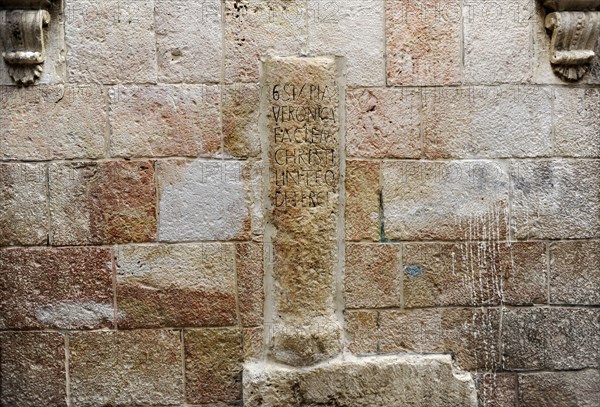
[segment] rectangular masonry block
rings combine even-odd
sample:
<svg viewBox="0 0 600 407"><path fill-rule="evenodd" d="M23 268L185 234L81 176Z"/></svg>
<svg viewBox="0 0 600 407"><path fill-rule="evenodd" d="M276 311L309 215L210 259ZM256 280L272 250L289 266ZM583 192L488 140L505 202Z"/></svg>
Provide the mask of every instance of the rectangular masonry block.
<svg viewBox="0 0 600 407"><path fill-rule="evenodd" d="M70 356L69 354L71 407L89 407L101 405L129 406L134 405L179 405L183 403L184 390L181 332L173 330L143 330L139 331L114 331L75 333L69 335Z"/></svg>
<svg viewBox="0 0 600 407"><path fill-rule="evenodd" d="M516 407L518 398L517 389L517 376L509 374L499 374L495 372L491 372L478 375L477 381L479 405L485 407Z"/></svg>
<svg viewBox="0 0 600 407"><path fill-rule="evenodd" d="M87 158L105 158L105 143L109 132L106 112L105 91L101 85L93 84L40 85L27 88L19 88L15 86L0 86L0 160L41 160Z"/></svg>
<svg viewBox="0 0 600 407"><path fill-rule="evenodd" d="M109 161L105 162L84 162L54 163L50 164L50 195L51 227L52 231L51 243L57 245L100 244L111 243L145 242L154 240L156 233L156 193L154 179L154 167L152 161Z"/></svg>
<svg viewBox="0 0 600 407"><path fill-rule="evenodd" d="M382 163L382 188L384 231L386 239L397 240L497 240L505 238L508 220L508 171L503 164L490 161L396 161Z"/></svg>
<svg viewBox="0 0 600 407"><path fill-rule="evenodd" d="M159 209L160 215L159 239L163 241L220 240L245 240L249 237L251 228L248 177L248 167L243 162L226 160L169 160L158 162Z"/></svg>
<svg viewBox="0 0 600 407"><path fill-rule="evenodd" d="M349 157L374 158L419 158L421 154L421 99L420 92L414 89L371 88L349 90L347 94L347 151Z"/></svg>
<svg viewBox="0 0 600 407"><path fill-rule="evenodd" d="M46 244L48 236L48 209L47 166L43 164L35 164L15 163L13 164L0 164L0 246L9 245L41 245Z"/></svg>
<svg viewBox="0 0 600 407"><path fill-rule="evenodd" d="M600 303L600 241L594 241L554 242L550 244L550 304L571 304L596 305Z"/></svg>
<svg viewBox="0 0 600 407"><path fill-rule="evenodd" d="M258 243L238 243L236 246L236 258L237 280L239 306L241 322L243 326L251 326L262 325L263 321L264 307L264 290L263 245Z"/></svg>
<svg viewBox="0 0 600 407"><path fill-rule="evenodd" d="M592 89L556 88L554 92L555 132L555 154L576 157L600 157L600 102L600 89Z"/></svg>
<svg viewBox="0 0 600 407"><path fill-rule="evenodd" d="M565 372L547 372L523 375L519 375L519 406L524 407L537 407L541 406L564 407L596 407L600 398L600 370L581 370L583 371Z"/></svg>
<svg viewBox="0 0 600 407"><path fill-rule="evenodd" d="M458 84L461 78L461 14L460 3L450 0L428 0L416 2L411 0L396 0L386 2L386 32L387 80L389 85L416 85L421 86Z"/></svg>
<svg viewBox="0 0 600 407"><path fill-rule="evenodd" d="M346 229L346 239L356 241L364 240L379 241L380 235L380 163L375 161L346 160L346 209L345 213Z"/></svg>
<svg viewBox="0 0 600 407"><path fill-rule="evenodd" d="M64 334L56 333L5 332L0 335L0 376L2 383L0 387L0 402L1 406L30 407L48 406L59 407L67 407L65 360Z"/></svg>
<svg viewBox="0 0 600 407"><path fill-rule="evenodd" d="M216 154L221 148L220 89L218 85L146 86L119 85L110 89L110 119L112 128L110 144L111 155L121 157L208 156Z"/></svg>
<svg viewBox="0 0 600 407"><path fill-rule="evenodd" d="M257 157L261 151L261 144L258 127L260 99L260 88L258 84L252 83L235 83L230 85L223 85L223 90L222 107L224 148L224 152L238 158Z"/></svg>
<svg viewBox="0 0 600 407"><path fill-rule="evenodd" d="M514 157L533 157L549 155L552 148L552 91L538 87L516 86L490 87L426 88L422 90L423 108L423 119L424 155L429 159L450 158L467 158L482 157L491 158Z"/></svg>
<svg viewBox="0 0 600 407"><path fill-rule="evenodd" d="M600 236L600 196L599 192L600 178L600 160L556 160L514 161L511 166L512 224L513 237L520 239L563 239L592 238Z"/></svg>
<svg viewBox="0 0 600 407"><path fill-rule="evenodd" d="M121 1L117 0L85 0L66 3L65 40L67 45L68 77L69 82L89 82L111 84L123 82L145 83L156 82L157 73L156 62L156 42L154 34L154 0Z"/></svg>
<svg viewBox="0 0 600 407"><path fill-rule="evenodd" d="M70 329L95 329L112 327L114 319L113 292L112 257L110 248L79 247L75 248L12 248L0 250L0 285L3 289L0 293L0 329L40 329L47 328Z"/></svg>
<svg viewBox="0 0 600 407"><path fill-rule="evenodd" d="M134 246L122 246L117 249L117 301L119 312L118 327L123 328L219 326L229 326L237 323L236 304L235 249L233 244L206 243L206 244Z"/></svg>
<svg viewBox="0 0 600 407"><path fill-rule="evenodd" d="M373 354L377 353L379 344L380 334L378 326L379 314L377 311L359 311L345 311L346 327L346 333L349 339L348 350L354 354Z"/></svg>

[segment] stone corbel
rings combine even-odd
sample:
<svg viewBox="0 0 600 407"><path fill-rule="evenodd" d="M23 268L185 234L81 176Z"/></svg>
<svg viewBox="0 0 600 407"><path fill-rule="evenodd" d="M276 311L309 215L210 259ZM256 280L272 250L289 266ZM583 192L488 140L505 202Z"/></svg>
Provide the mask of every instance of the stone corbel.
<svg viewBox="0 0 600 407"><path fill-rule="evenodd" d="M552 32L550 62L556 75L567 81L572 82L580 80L589 71L591 63L595 56L595 50L600 34L600 0L544 0L544 6L551 11L546 17L544 26Z"/></svg>
<svg viewBox="0 0 600 407"><path fill-rule="evenodd" d="M8 68L9 75L19 85L27 86L32 84L41 76L46 56L46 41L47 37L46 28L50 21L50 14L47 9L52 5L49 0L0 0L0 39L2 43L2 57Z"/></svg>

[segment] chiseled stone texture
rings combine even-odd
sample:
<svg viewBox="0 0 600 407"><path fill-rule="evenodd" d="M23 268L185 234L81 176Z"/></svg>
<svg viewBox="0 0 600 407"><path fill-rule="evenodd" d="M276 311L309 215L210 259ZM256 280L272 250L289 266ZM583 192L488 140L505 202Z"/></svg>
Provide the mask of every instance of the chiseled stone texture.
<svg viewBox="0 0 600 407"><path fill-rule="evenodd" d="M181 331L167 330L143 330L139 331L115 331L72 333L69 337L70 361L69 368L70 372L71 406L76 407L89 407L101 405L129 406L134 405L178 405L183 403L183 383Z"/></svg>
<svg viewBox="0 0 600 407"><path fill-rule="evenodd" d="M258 243L238 243L236 246L236 258L237 280L239 307L242 326L252 326L261 325L263 321L264 291L263 278L263 245Z"/></svg>
<svg viewBox="0 0 600 407"><path fill-rule="evenodd" d="M67 4L67 18L65 24L65 40L67 45L68 77L69 82L92 82L107 83L130 82L156 82L156 46L154 32L154 0L123 1L117 0L83 0Z"/></svg>
<svg viewBox="0 0 600 407"><path fill-rule="evenodd" d="M221 23L221 4L219 0L155 0L155 15L158 70L158 81L169 83L185 83L218 82L221 77L222 41L223 39Z"/></svg>
<svg viewBox="0 0 600 407"><path fill-rule="evenodd" d="M486 0L469 0L464 3L463 10L464 34L464 81L472 83L520 83L529 81L531 77L531 39L533 3L519 0L507 0L492 3Z"/></svg>
<svg viewBox="0 0 600 407"><path fill-rule="evenodd" d="M268 54L285 55L297 55L301 53L307 41L306 21L307 17L306 1L302 0L224 0L224 39L225 79L226 83L243 82L258 82L259 77L260 57Z"/></svg>
<svg viewBox="0 0 600 407"><path fill-rule="evenodd" d="M493 240L503 239L506 235L508 219L507 207L508 197L508 172L503 163L497 163L490 161L447 161L443 162L425 161L396 161L383 163L383 174L382 189L385 238L395 240Z"/></svg>
<svg viewBox="0 0 600 407"><path fill-rule="evenodd" d="M220 89L218 85L150 86L119 86L110 89L110 118L112 129L110 144L111 155L119 157L146 157L215 155L221 148L221 124L219 111L220 97Z"/></svg>
<svg viewBox="0 0 600 407"><path fill-rule="evenodd" d="M191 404L214 403L231 403L238 402L242 397L242 335L240 330L236 328L219 329L186 330L184 334L185 350L186 390L186 401Z"/></svg>
<svg viewBox="0 0 600 407"><path fill-rule="evenodd" d="M347 94L347 148L348 156L366 158L419 158L421 153L421 120L420 116L421 102L420 91L412 89L371 88L349 90Z"/></svg>
<svg viewBox="0 0 600 407"><path fill-rule="evenodd" d="M253 359L262 359L264 352L264 332L265 330L263 326L259 326L257 327L243 328L242 332L243 348L243 355L242 360L247 361Z"/></svg>
<svg viewBox="0 0 600 407"><path fill-rule="evenodd" d="M0 150L0 160L40 160L86 158L103 158L105 154L105 146L108 133L108 124L105 105L105 90L99 85L39 85L27 88L19 88L15 86L0 86Z"/></svg>
<svg viewBox="0 0 600 407"><path fill-rule="evenodd" d="M376 311L369 311L359 310L357 311L345 311L346 323L346 333L348 337L348 350L354 354L377 354L379 337L378 325L379 313Z"/></svg>
<svg viewBox="0 0 600 407"><path fill-rule="evenodd" d="M156 233L156 190L154 180L154 169L152 161L109 161L105 162L85 162L51 163L49 167L51 226L51 243L57 245L96 244L113 243L145 242L154 240Z"/></svg>
<svg viewBox="0 0 600 407"><path fill-rule="evenodd" d="M547 372L523 375L519 375L519 407L538 407L542 406L563 407L597 407L600 399L600 370L581 370L583 371L565 372Z"/></svg>
<svg viewBox="0 0 600 407"><path fill-rule="evenodd" d="M517 403L517 376L515 375L491 373L485 373L478 376L477 382L479 405L481 407L516 407Z"/></svg>
<svg viewBox="0 0 600 407"><path fill-rule="evenodd" d="M347 0L343 2L316 0L308 0L308 44L309 52L313 55L337 55L346 57L347 71L347 82L349 86L380 86L385 85L385 53L384 2L377 0Z"/></svg>
<svg viewBox="0 0 600 407"><path fill-rule="evenodd" d="M426 353L454 353L459 368L467 370L483 369L488 371L492 371L499 367L499 358L498 341L500 317L499 311L494 309L470 308L439 308L402 311L390 310L380 311L379 324L381 338L379 351L383 353L411 352Z"/></svg>
<svg viewBox="0 0 600 407"><path fill-rule="evenodd" d="M438 85L457 84L461 78L461 13L460 4L452 0L428 0L416 2L412 0L396 0L386 2L386 40L387 72L388 84L395 85Z"/></svg>
<svg viewBox="0 0 600 407"><path fill-rule="evenodd" d="M555 145L555 154L577 157L600 157L600 89L564 88L556 88L554 91L555 97L554 101L555 129L554 141Z"/></svg>
<svg viewBox="0 0 600 407"><path fill-rule="evenodd" d="M48 328L71 329L104 328L113 326L114 315L113 298L112 259L110 248L84 247L75 248L10 248L0 250L0 303L2 311L0 315L0 329L37 329Z"/></svg>
<svg viewBox="0 0 600 407"><path fill-rule="evenodd" d="M0 388L0 405L4 406L27 407L38 407L42 406L67 407L64 338L63 334L56 333L3 332L0 336L0 376L2 384Z"/></svg>
<svg viewBox="0 0 600 407"><path fill-rule="evenodd" d="M463 158L484 157L488 158L517 157L533 157L549 155L552 147L552 95L549 90L538 87L516 86L489 87L426 88L422 90L423 108L423 123L424 155L429 159L448 158Z"/></svg>
<svg viewBox="0 0 600 407"><path fill-rule="evenodd" d="M495 241L486 241L478 243L417 243L404 245L403 253L404 277L403 283L404 297L405 308L444 306L478 306L485 305L547 303L547 265L544 244L531 242L508 243Z"/></svg>
<svg viewBox="0 0 600 407"><path fill-rule="evenodd" d="M5 164L0 163L0 245L40 245L46 243L48 234L47 183L47 168L45 164L27 164L23 163Z"/></svg>
<svg viewBox="0 0 600 407"><path fill-rule="evenodd" d="M346 239L356 241L364 240L379 241L380 235L380 163L375 161L368 161L348 160L346 163L346 178L345 182L346 192L346 200L345 223Z"/></svg>
<svg viewBox="0 0 600 407"><path fill-rule="evenodd" d="M249 237L251 224L250 217L247 165L239 161L221 160L181 160L162 161L157 164L159 192L159 237L160 241L227 240L243 240Z"/></svg>
<svg viewBox="0 0 600 407"><path fill-rule="evenodd" d="M259 118L260 94L260 88L258 84L252 84L236 83L231 85L223 85L223 92L222 108L223 114L223 132L224 152L234 157L242 158L255 157L259 155L261 151L261 143L258 126Z"/></svg>
<svg viewBox="0 0 600 407"><path fill-rule="evenodd" d="M600 195L597 190L600 183L600 160L555 160L530 161L526 160L513 162L511 166L512 210L512 223L513 237L520 239L560 239L591 238L600 236Z"/></svg>
<svg viewBox="0 0 600 407"><path fill-rule="evenodd" d="M237 323L236 304L235 249L233 244L205 243L207 244L134 246L119 246L117 254L117 302L119 311L118 328L179 327L210 326L228 326Z"/></svg>
<svg viewBox="0 0 600 407"><path fill-rule="evenodd" d="M283 367L272 367L258 363L246 363L244 370L244 406L251 407L267 406L272 407L337 405L351 407L395 406L448 407L462 406L467 407L477 407L477 401L474 381L469 373L458 371L453 365L450 355L429 355L425 356L407 355L403 356L371 357L356 358L305 370L293 370Z"/></svg>
<svg viewBox="0 0 600 407"><path fill-rule="evenodd" d="M550 244L550 304L572 304L595 305L600 304L600 241L590 241L554 242Z"/></svg>
<svg viewBox="0 0 600 407"><path fill-rule="evenodd" d="M346 261L344 281L345 285L345 304L347 308L375 308L396 307L400 306L401 292L401 247L397 244L378 244L346 244Z"/></svg>
<svg viewBox="0 0 600 407"><path fill-rule="evenodd" d="M505 309L503 317L502 348L503 368L508 369L531 370L547 369L570 370L600 366L600 312L596 309L556 308L518 308L516 309Z"/></svg>

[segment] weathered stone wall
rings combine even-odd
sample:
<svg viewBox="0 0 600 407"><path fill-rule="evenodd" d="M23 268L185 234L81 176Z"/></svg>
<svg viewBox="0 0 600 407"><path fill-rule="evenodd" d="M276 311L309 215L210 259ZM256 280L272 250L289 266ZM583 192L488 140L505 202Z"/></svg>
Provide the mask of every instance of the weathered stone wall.
<svg viewBox="0 0 600 407"><path fill-rule="evenodd" d="M241 406L243 362L272 360L274 337L308 336L323 344L333 338L341 344L322 351L349 361L364 358L371 388L388 379L386 371L409 388L416 383L427 388L402 400L413 405L453 405L437 393L448 388L418 381L406 384L406 374L428 371L445 381L454 374L443 361L451 354L455 370L469 371L476 384L481 407L599 406L600 398L600 58L581 82L567 85L554 75L548 61L550 39L543 25L544 11L536 0L485 1L422 0L64 0L53 7L47 63L39 84L25 89L14 86L0 61L0 403L6 407L95 406ZM302 55L342 57L343 86L331 108L340 112L339 121L329 125L345 138L333 199L343 210L333 211L320 247L317 231L306 236L312 255L322 253L328 275L315 274L294 247L304 238L285 215L273 220L268 208L270 149L261 125L273 119L265 102L274 89L264 84L270 58ZM312 83L330 79L293 66L270 75L285 82ZM312 400L310 405L329 405L323 394L308 394L280 401ZM341 363L324 381L336 389L343 385L334 371L347 371ZM294 301L311 305L313 314L294 313ZM417 364L414 370L393 367L394 357ZM272 240L272 223L292 232ZM301 378L300 387L322 382L320 375ZM302 281L289 272L295 265L308 270ZM282 334L278 318L298 324ZM351 406L354 398L347 395L334 405ZM380 361L383 372L370 369ZM369 394L365 406L378 398ZM285 293L294 284L300 291Z"/></svg>

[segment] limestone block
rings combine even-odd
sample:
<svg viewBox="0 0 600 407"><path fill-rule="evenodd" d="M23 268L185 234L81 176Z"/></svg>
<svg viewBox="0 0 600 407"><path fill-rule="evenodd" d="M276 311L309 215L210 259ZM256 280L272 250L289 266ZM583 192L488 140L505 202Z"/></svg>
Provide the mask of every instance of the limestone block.
<svg viewBox="0 0 600 407"><path fill-rule="evenodd" d="M346 208L345 215L346 239L355 241L366 240L378 241L380 237L380 163L373 161L348 160L346 163Z"/></svg>
<svg viewBox="0 0 600 407"><path fill-rule="evenodd" d="M219 110L220 98L220 89L218 85L150 86L119 86L110 89L110 119L112 130L110 142L110 152L112 156L122 157L207 156L215 155L221 149L221 123Z"/></svg>
<svg viewBox="0 0 600 407"><path fill-rule="evenodd" d="M487 157L491 158L508 157L533 157L549 155L552 147L552 123L551 92L545 88L521 86L501 86L493 87L427 88L422 91L423 105L423 121L424 155L432 159L458 157L456 158Z"/></svg>
<svg viewBox="0 0 600 407"><path fill-rule="evenodd" d="M49 168L50 182L51 242L56 245L119 243L152 241L156 234L156 192L154 182L154 170L153 163L149 161L106 161L104 162L82 162L52 163Z"/></svg>
<svg viewBox="0 0 600 407"><path fill-rule="evenodd" d="M2 332L0 336L0 375L2 382L0 389L0 403L4 406L34 407L45 406L67 407L64 337L61 333Z"/></svg>
<svg viewBox="0 0 600 407"><path fill-rule="evenodd" d="M386 37L387 77L389 85L413 85L417 86L458 84L461 79L461 24L462 14L459 3L451 0L429 0L416 2L409 0L386 1Z"/></svg>
<svg viewBox="0 0 600 407"><path fill-rule="evenodd" d="M169 330L141 330L139 331L112 331L75 333L69 334L70 358L70 375L71 405L75 407L84 407L102 405L176 405L183 402L182 346L179 331Z"/></svg>
<svg viewBox="0 0 600 407"><path fill-rule="evenodd" d="M560 239L591 238L600 236L600 196L598 190L600 183L600 160L564 160L522 161L514 161L511 166L512 226L513 236L519 239Z"/></svg>
<svg viewBox="0 0 600 407"><path fill-rule="evenodd" d="M186 83L219 82L221 78L221 66L223 37L221 23L221 5L219 0L155 0L156 46L158 65L158 81L166 83Z"/></svg>
<svg viewBox="0 0 600 407"><path fill-rule="evenodd" d="M547 372L524 375L519 375L519 406L526 407L548 406L559 407L592 407L597 406L600 399L600 371L596 370L583 370L572 372Z"/></svg>
<svg viewBox="0 0 600 407"><path fill-rule="evenodd" d="M0 284L3 288L0 298L2 313L0 313L0 329L40 329L47 328L70 329L95 329L112 327L114 319L112 257L110 248L79 247L75 248L12 248L0 250Z"/></svg>
<svg viewBox="0 0 600 407"><path fill-rule="evenodd" d="M555 154L560 155L578 157L600 157L600 90L593 89L558 88L554 90L555 96L554 102L555 122Z"/></svg>
<svg viewBox="0 0 600 407"><path fill-rule="evenodd" d="M105 100L106 93L102 86L90 84L84 85L72 85L38 85L27 88L19 88L12 86L0 86L0 158L6 160L39 160L89 158L105 158L105 148L108 126L106 115Z"/></svg>
<svg viewBox="0 0 600 407"><path fill-rule="evenodd" d="M159 193L159 237L160 241L227 240L243 240L249 238L250 228L250 216L247 166L240 161L220 160L202 160L172 160L162 161L157 164Z"/></svg>
<svg viewBox="0 0 600 407"><path fill-rule="evenodd" d="M493 372L491 373L485 373L478 376L477 381L479 405L482 407L515 407L517 402L517 376L508 374L500 374Z"/></svg>
<svg viewBox="0 0 600 407"><path fill-rule="evenodd" d="M263 245L258 243L238 243L236 246L236 257L237 277L238 297L241 322L243 326L249 326L262 325L263 320L264 290Z"/></svg>
<svg viewBox="0 0 600 407"><path fill-rule="evenodd" d="M600 241L574 241L572 242L553 242L550 246L550 304L573 304L594 305L600 303Z"/></svg>
<svg viewBox="0 0 600 407"><path fill-rule="evenodd" d="M419 158L421 153L421 120L420 116L421 104L421 99L419 91L411 89L375 88L355 89L348 92L347 99L347 145L348 155L352 157L375 158Z"/></svg>
<svg viewBox="0 0 600 407"><path fill-rule="evenodd" d="M331 55L344 56L347 61L348 76L347 80L348 86L385 86L385 52L384 3L378 0L349 0L343 2L316 0L308 0L308 51L314 55Z"/></svg>
<svg viewBox="0 0 600 407"><path fill-rule="evenodd" d="M382 191L385 238L395 240L427 240L431 239L448 240L494 240L505 239L508 220L507 206L508 198L508 171L503 164L490 161L396 161L382 163Z"/></svg>
<svg viewBox="0 0 600 407"><path fill-rule="evenodd" d="M376 311L346 311L346 333L348 337L348 350L354 354L376 354L378 350L379 335L378 326L379 313Z"/></svg>
<svg viewBox="0 0 600 407"><path fill-rule="evenodd" d="M207 244L132 246L122 246L117 249L117 301L119 312L118 327L123 328L219 326L236 325L237 319L236 310L235 249L232 244L206 243Z"/></svg>
<svg viewBox="0 0 600 407"><path fill-rule="evenodd" d="M154 34L154 0L125 1L113 0L83 0L67 4L67 18L65 22L65 38L67 46L68 78L69 82L89 82L111 84L122 82L147 83L155 83L157 78L156 57L156 42Z"/></svg>
<svg viewBox="0 0 600 407"><path fill-rule="evenodd" d="M35 245L46 244L48 235L47 192L47 168L45 164L34 164L17 163L13 164L0 164L0 245Z"/></svg>
<svg viewBox="0 0 600 407"><path fill-rule="evenodd" d="M475 387L470 374L456 370L453 366L449 355L430 355L424 356L408 355L406 356L370 357L351 359L304 370L298 370L255 363L246 363L244 371L244 405L250 407L266 406L275 407L302 405L338 405L351 407L418 406L427 407L457 406L472 407L477 406Z"/></svg>
<svg viewBox="0 0 600 407"><path fill-rule="evenodd" d="M260 92L260 88L258 84L251 84L237 83L230 85L223 85L223 92L222 108L223 112L223 124L224 152L238 158L257 157L261 151L261 145L258 126L259 118Z"/></svg>

